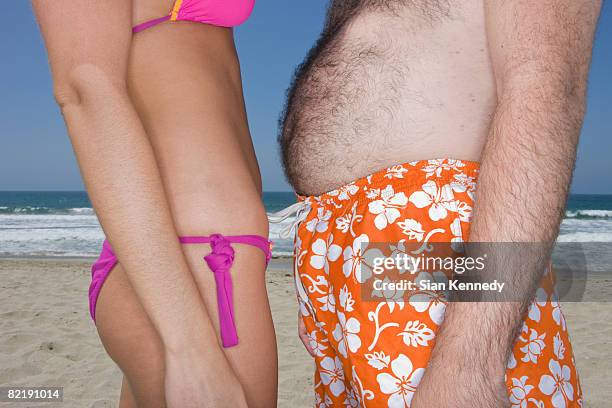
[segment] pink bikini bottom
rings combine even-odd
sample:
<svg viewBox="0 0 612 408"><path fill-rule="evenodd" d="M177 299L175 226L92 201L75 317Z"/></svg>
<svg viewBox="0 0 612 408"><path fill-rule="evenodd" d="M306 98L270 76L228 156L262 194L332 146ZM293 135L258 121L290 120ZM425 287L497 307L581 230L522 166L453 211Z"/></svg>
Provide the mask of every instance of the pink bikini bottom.
<svg viewBox="0 0 612 408"><path fill-rule="evenodd" d="M228 348L238 344L238 339L234 317L232 283L230 270L234 260L234 250L231 244L242 244L254 246L262 250L266 257L266 265L271 257L271 242L266 238L256 235L224 236L220 234L214 234L209 236L195 236L179 237L180 242L184 244L210 244L212 252L203 258L215 276L220 331L223 347ZM91 316L95 323L96 302L103 284L112 269L118 261L109 243L105 239L100 256L92 266L92 280L89 289L89 304Z"/></svg>

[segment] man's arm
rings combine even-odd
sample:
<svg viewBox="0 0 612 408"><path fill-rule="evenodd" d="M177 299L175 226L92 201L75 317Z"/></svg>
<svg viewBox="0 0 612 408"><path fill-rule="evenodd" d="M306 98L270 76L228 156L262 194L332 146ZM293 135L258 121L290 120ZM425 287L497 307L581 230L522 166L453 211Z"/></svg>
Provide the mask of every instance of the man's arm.
<svg viewBox="0 0 612 408"><path fill-rule="evenodd" d="M445 321L438 335L429 366L413 401L413 408L450 407L501 407L509 405L504 380L506 364L525 312L548 261L549 252L557 236L575 161L576 147L584 115L586 86L594 32L601 3L597 0L486 0L485 4L489 48L496 80L498 104L484 149L470 238L470 242L524 242L539 243L540 256L505 259L504 267L490 272L512 276L516 284L513 302L481 303L452 303L447 306Z"/></svg>

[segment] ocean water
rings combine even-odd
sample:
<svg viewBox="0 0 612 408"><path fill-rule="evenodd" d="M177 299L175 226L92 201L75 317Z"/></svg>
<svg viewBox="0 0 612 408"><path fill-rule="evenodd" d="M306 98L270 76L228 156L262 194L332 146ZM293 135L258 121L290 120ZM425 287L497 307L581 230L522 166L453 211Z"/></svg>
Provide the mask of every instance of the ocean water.
<svg viewBox="0 0 612 408"><path fill-rule="evenodd" d="M85 192L18 192L0 191L0 256L50 256L71 257L98 256L104 236L90 202ZM267 211L271 212L280 210L295 202L295 197L292 193L270 192L264 194L264 200ZM292 241L279 239L278 232L283 225L272 225L270 237L274 242L274 256L285 256L291 254Z"/></svg>
<svg viewBox="0 0 612 408"><path fill-rule="evenodd" d="M85 192L0 192L0 256L57 256L64 257L97 256L104 237L96 217ZM559 242L568 243L612 243L612 195L572 195L569 200L565 218L561 226ZM295 203L295 196L288 192L265 192L264 203L267 211L274 212ZM274 256L291 255L292 240L278 238L280 229L293 220L287 219L284 224L271 226L271 238L274 242Z"/></svg>

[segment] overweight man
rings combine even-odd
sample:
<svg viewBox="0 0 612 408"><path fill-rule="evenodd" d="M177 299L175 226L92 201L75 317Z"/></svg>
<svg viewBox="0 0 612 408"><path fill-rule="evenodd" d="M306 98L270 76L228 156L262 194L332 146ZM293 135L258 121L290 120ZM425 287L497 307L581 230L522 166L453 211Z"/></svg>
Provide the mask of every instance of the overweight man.
<svg viewBox="0 0 612 408"><path fill-rule="evenodd" d="M330 3L322 35L297 70L281 122L280 144L287 177L300 197L296 221L295 272L299 304L300 337L315 360L315 390L317 407L412 407L417 408L582 407L582 395L566 324L553 291L554 276L548 267L550 249L556 239L566 203L585 106L586 87L594 33L601 5L599 0L335 0ZM376 243L390 243L400 253L405 244L456 243L538 243L542 256L510 257L496 273L509 273L519 289L509 302L450 302L433 289L410 292L375 291L365 300L364 284L376 274L367 260L381 252ZM413 278L417 281L429 280L436 272L423 270Z"/></svg>

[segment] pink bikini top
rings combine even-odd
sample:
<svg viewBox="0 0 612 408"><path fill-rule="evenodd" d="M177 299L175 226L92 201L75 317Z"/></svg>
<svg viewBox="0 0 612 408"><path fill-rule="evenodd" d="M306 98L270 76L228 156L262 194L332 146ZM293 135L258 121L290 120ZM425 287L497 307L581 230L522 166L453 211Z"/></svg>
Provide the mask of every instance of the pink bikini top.
<svg viewBox="0 0 612 408"><path fill-rule="evenodd" d="M251 13L256 0L175 0L172 11L168 15L136 25L132 30L134 34L166 21L190 21L225 27L233 27L241 24L247 20Z"/></svg>

